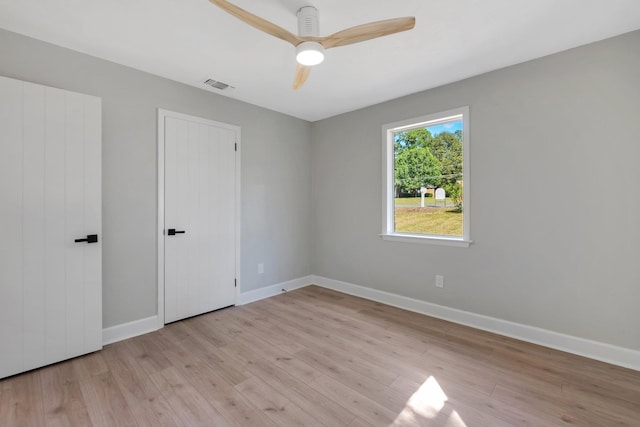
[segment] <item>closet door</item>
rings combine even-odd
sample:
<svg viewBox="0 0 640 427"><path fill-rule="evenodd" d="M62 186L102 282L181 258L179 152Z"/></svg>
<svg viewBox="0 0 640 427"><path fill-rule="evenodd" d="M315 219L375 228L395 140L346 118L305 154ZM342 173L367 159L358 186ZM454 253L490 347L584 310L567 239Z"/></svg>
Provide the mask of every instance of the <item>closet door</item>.
<svg viewBox="0 0 640 427"><path fill-rule="evenodd" d="M165 280L165 324L235 304L236 260L236 144L239 139L239 130L234 126L183 115L164 118L165 164L164 196L165 206L164 258Z"/></svg>
<svg viewBox="0 0 640 427"><path fill-rule="evenodd" d="M102 345L101 233L101 102L98 98L11 79L0 77L0 229L2 233L0 240L0 378L100 349Z"/></svg>

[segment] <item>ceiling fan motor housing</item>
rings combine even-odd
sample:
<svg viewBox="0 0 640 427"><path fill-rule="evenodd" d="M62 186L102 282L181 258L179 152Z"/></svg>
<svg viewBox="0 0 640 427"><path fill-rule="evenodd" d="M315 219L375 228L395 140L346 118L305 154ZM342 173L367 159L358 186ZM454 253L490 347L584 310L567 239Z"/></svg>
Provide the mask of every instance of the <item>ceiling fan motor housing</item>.
<svg viewBox="0 0 640 427"><path fill-rule="evenodd" d="M299 37L319 37L319 29L318 10L312 6L304 6L297 11ZM313 41L306 41L296 45L296 59L298 63L304 66L313 66L321 63L324 59L324 48L320 43Z"/></svg>
<svg viewBox="0 0 640 427"><path fill-rule="evenodd" d="M319 26L318 11L315 7L311 6L305 6L300 8L297 12L298 22L298 28L299 36L304 37L319 37Z"/></svg>

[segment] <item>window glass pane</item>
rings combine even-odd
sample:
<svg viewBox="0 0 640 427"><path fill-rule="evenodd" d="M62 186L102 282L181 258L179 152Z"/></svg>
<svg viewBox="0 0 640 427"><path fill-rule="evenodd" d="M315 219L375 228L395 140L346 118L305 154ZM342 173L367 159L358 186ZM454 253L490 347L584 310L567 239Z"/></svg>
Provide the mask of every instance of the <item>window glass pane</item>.
<svg viewBox="0 0 640 427"><path fill-rule="evenodd" d="M394 152L394 231L400 233L438 235L463 237L463 121L461 116L449 117L446 121L436 120L411 129L393 132Z"/></svg>

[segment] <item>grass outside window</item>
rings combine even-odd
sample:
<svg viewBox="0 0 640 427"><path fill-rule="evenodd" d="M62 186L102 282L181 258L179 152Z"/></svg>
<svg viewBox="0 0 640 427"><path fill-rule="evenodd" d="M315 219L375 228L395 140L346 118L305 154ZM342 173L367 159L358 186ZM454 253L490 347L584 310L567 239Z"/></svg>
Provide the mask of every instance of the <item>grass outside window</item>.
<svg viewBox="0 0 640 427"><path fill-rule="evenodd" d="M425 208L420 208L420 198L397 198L395 201L395 231L401 233L414 233L435 234L447 236L458 236L463 234L463 215L461 211L455 208L454 203L451 199L447 198L446 207L442 201L435 202L434 198L429 198L425 199Z"/></svg>

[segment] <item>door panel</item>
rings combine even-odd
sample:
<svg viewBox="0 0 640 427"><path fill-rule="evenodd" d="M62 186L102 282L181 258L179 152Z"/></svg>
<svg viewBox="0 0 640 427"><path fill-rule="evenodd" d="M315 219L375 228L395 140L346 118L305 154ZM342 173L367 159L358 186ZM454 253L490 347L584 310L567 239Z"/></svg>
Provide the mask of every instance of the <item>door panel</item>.
<svg viewBox="0 0 640 427"><path fill-rule="evenodd" d="M23 199L29 204L24 207L22 215L23 227L23 261L26 268L23 269L23 297L25 302L23 315L24 345L24 369L31 369L45 364L45 343L42 338L45 334L45 254L43 250L45 243L45 152L44 148L45 142L45 91L43 86L25 85L23 89L24 100L23 109Z"/></svg>
<svg viewBox="0 0 640 427"><path fill-rule="evenodd" d="M236 212L235 157L236 131L206 123L199 119L193 120L171 117L165 117L165 307L165 323L171 322L235 304L235 230ZM184 230L184 234L168 235L167 229Z"/></svg>
<svg viewBox="0 0 640 427"><path fill-rule="evenodd" d="M84 97L84 137L85 141L84 150L84 207L84 234L98 234L101 241L102 208L101 179L102 152L101 143L102 128L101 99L94 97ZM84 310L84 318L92 320L85 322L84 339L85 349L98 349L102 347L102 257L101 242L91 244L84 244L83 253Z"/></svg>
<svg viewBox="0 0 640 427"><path fill-rule="evenodd" d="M47 130L45 149L45 154L47 165L45 172L47 187L45 198L46 219L45 266L45 275L47 279L45 293L46 304L45 315L47 330L45 337L46 360L63 360L66 354L66 340L62 338L66 333L65 250L65 246L69 244L65 238L65 106L65 96L64 91L47 87L46 92L47 102L45 106L45 126Z"/></svg>
<svg viewBox="0 0 640 427"><path fill-rule="evenodd" d="M79 307L80 309L65 309L66 319L66 351L70 354L75 355L82 354L82 349L84 345L84 293L83 260L84 244L73 241L89 233L84 226L83 203L84 190L83 139L83 105L82 96L78 94L65 94L65 104L67 112L65 116L65 219L66 223L64 247L65 253L66 303L68 307Z"/></svg>

